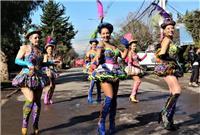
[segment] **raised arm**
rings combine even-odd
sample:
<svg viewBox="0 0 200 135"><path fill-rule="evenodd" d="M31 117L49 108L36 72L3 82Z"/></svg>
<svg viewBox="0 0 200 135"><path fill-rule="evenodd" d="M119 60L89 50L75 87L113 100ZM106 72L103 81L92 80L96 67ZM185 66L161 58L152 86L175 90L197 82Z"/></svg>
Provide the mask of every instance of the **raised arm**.
<svg viewBox="0 0 200 135"><path fill-rule="evenodd" d="M31 66L32 68L33 64L27 61L25 61L22 59L25 55L27 47L28 46L24 45L20 47L20 50L19 50L15 60L15 64L22 66L26 66L30 68Z"/></svg>
<svg viewBox="0 0 200 135"><path fill-rule="evenodd" d="M125 59L128 53L128 49L126 48L125 47L124 51L120 51L121 55L121 58L124 59Z"/></svg>
<svg viewBox="0 0 200 135"><path fill-rule="evenodd" d="M43 62L47 62L48 61L48 57L47 54L44 54Z"/></svg>
<svg viewBox="0 0 200 135"><path fill-rule="evenodd" d="M140 61L144 60L147 56L147 53L145 53L145 54L141 59L138 55L138 60Z"/></svg>

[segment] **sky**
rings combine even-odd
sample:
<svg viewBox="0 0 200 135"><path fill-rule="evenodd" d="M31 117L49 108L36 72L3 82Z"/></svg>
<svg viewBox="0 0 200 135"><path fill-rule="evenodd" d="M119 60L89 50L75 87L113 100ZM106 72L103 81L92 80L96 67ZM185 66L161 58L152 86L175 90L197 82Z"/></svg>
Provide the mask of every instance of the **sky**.
<svg viewBox="0 0 200 135"><path fill-rule="evenodd" d="M75 30L78 30L78 32L74 39L72 41L72 45L76 52L80 54L84 53L88 47L90 36L91 33L95 30L99 23L97 12L97 7L96 0L54 0L64 5L66 9L65 14L66 16L70 16L69 22L70 21L74 26ZM105 16L104 21L113 24L114 28L114 31L117 31L121 23L126 20L126 18L130 12L137 13L142 3L145 1L140 13L154 0L100 0L102 2L104 9L107 13ZM200 5L200 4L199 0L168 0L168 6L165 7L167 11L172 13L174 17L175 21L177 12L172 8L174 8L179 12L184 15L186 11L186 10L191 11L198 9L199 9ZM34 12L31 18L32 18L32 23L35 24L39 25L41 23L40 19L40 15L42 15L42 12L40 8ZM110 6L110 8L107 7Z"/></svg>

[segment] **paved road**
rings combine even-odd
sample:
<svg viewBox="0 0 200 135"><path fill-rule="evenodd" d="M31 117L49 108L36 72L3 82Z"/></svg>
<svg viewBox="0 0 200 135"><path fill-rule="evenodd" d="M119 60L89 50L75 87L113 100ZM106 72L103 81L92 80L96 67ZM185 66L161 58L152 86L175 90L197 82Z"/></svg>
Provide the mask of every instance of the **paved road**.
<svg viewBox="0 0 200 135"><path fill-rule="evenodd" d="M180 80L183 90L182 94L179 99L177 106L177 109L175 117L175 121L180 127L178 131L171 132L164 130L157 122L158 114L168 95L168 93L166 85L161 78L151 75L150 75L143 78L142 84L139 90L139 95L140 103L136 104L130 103L128 99L132 85L132 80L128 79L120 82L120 87L118 95L118 105L116 121L117 122L116 126L117 130L116 135L144 135L148 134L157 135L169 135L173 134L180 135L184 134L189 135L200 135L200 99L199 88L188 87L187 84L189 75L187 75ZM54 96L54 104L47 106L42 105L42 109L40 123L40 131L41 135L95 135L96 131L99 113L100 105L87 105L87 90L89 86L89 82L85 80L85 76L81 72L80 68L75 68L62 73L61 77L57 79L57 84ZM7 99L3 99L8 92L4 90L2 92L1 110L2 114L1 125L2 135L16 135L20 134L23 102L24 98L20 92ZM31 120L30 122L30 130L31 128ZM96 96L95 92L93 96Z"/></svg>

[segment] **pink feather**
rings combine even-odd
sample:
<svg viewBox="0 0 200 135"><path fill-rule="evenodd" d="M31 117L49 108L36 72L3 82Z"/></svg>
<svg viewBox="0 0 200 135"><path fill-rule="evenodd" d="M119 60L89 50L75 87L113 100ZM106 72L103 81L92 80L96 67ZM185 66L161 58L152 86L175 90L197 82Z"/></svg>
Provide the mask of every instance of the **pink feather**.
<svg viewBox="0 0 200 135"><path fill-rule="evenodd" d="M52 39L52 37L51 36L47 36L46 40L46 44L49 43Z"/></svg>
<svg viewBox="0 0 200 135"><path fill-rule="evenodd" d="M133 37L131 33L129 32L130 33L126 33L124 36L124 38L128 40L129 41L133 40Z"/></svg>
<svg viewBox="0 0 200 135"><path fill-rule="evenodd" d="M101 0L97 0L97 5L98 11L98 15L100 19L104 17L103 5L102 4L100 1Z"/></svg>

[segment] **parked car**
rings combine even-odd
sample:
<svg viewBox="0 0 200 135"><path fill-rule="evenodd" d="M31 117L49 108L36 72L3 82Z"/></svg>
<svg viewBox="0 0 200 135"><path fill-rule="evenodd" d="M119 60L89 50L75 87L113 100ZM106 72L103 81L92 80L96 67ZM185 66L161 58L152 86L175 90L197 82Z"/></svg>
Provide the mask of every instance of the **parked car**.
<svg viewBox="0 0 200 135"><path fill-rule="evenodd" d="M145 59L144 59L140 62L139 63L144 69L145 70L154 70L154 68L156 64L156 57L154 52L147 52L147 55ZM139 52L137 53L140 58L144 56L145 54L145 52Z"/></svg>

